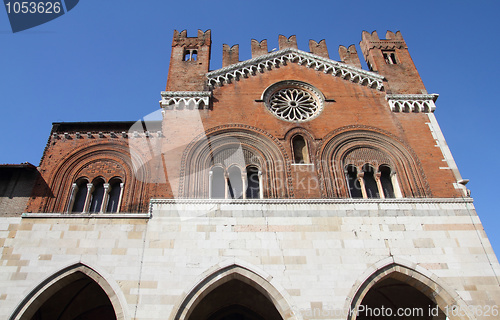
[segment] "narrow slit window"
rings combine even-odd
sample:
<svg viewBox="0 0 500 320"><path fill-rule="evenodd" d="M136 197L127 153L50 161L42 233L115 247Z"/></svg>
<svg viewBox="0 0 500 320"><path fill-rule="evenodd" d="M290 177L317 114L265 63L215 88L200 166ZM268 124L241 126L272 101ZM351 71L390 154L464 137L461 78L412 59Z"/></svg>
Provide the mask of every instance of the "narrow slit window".
<svg viewBox="0 0 500 320"><path fill-rule="evenodd" d="M303 136L299 135L296 136L292 138L292 145L294 157L294 162L297 163L309 163L309 156L308 152L307 145Z"/></svg>

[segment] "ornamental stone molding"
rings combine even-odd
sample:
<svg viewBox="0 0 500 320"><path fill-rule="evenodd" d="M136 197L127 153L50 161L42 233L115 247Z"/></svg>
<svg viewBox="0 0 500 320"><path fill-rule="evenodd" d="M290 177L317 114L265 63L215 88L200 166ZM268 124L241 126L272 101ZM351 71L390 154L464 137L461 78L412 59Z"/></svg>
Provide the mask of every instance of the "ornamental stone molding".
<svg viewBox="0 0 500 320"><path fill-rule="evenodd" d="M382 91L384 91L383 76L342 63L322 57L293 48L288 48L267 54L213 71L206 74L207 80L210 87L222 86L243 78L247 78L262 73L266 70L270 70L289 63L296 63L318 71L322 71L326 74L330 74L355 83Z"/></svg>
<svg viewBox="0 0 500 320"><path fill-rule="evenodd" d="M435 103L439 95L437 94L394 94L392 95L387 95L386 98L388 100L391 111L396 112L403 112L407 113L414 112L416 113L421 112L427 113L434 112L436 108Z"/></svg>
<svg viewBox="0 0 500 320"><path fill-rule="evenodd" d="M178 109L189 109L193 110L202 109L209 109L209 99L212 93L209 91L161 91L162 100L159 101L163 111L167 110Z"/></svg>
<svg viewBox="0 0 500 320"><path fill-rule="evenodd" d="M355 198L334 198L312 199L193 199L186 198L182 199L150 199L150 213L152 213L152 205L162 205L195 204L224 204L237 205L260 204L293 205L291 204L317 204L321 205L348 204L368 204L381 205L394 204L394 205L403 204L473 204L473 198L389 198L385 199L373 198L369 199Z"/></svg>
<svg viewBox="0 0 500 320"><path fill-rule="evenodd" d="M267 88L264 92L262 97L268 110L275 116L282 120L293 122L303 122L311 120L317 117L322 111L324 103L324 97L322 93L312 86L306 83L298 81L281 81Z"/></svg>

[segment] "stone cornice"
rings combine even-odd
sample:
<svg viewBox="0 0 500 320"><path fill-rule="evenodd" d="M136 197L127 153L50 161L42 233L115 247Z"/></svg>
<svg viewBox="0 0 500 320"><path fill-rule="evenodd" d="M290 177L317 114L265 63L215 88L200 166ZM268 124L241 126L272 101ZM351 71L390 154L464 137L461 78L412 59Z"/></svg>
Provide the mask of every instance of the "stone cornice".
<svg viewBox="0 0 500 320"><path fill-rule="evenodd" d="M218 204L237 205L260 204L288 205L295 204L375 204L379 205L388 204L461 204L465 203L469 204L473 203L473 198L402 198L380 199L366 199L341 198L337 199L150 199L150 207L159 204Z"/></svg>
<svg viewBox="0 0 500 320"><path fill-rule="evenodd" d="M385 96L388 101L391 111L396 112L428 112L434 112L436 107L435 102L439 95L437 94L389 94Z"/></svg>
<svg viewBox="0 0 500 320"><path fill-rule="evenodd" d="M109 218L116 219L151 219L151 213L23 213L21 218L47 218L70 219L90 219L88 218L96 219L100 219L104 218L109 219Z"/></svg>
<svg viewBox="0 0 500 320"><path fill-rule="evenodd" d="M360 69L352 66L309 53L293 48L288 48L267 54L222 68L208 73L206 75L209 86L214 87L237 81L241 78L246 78L250 76L254 76L267 70L289 63L297 63L331 75L382 91L384 87L383 82L384 77L378 74Z"/></svg>

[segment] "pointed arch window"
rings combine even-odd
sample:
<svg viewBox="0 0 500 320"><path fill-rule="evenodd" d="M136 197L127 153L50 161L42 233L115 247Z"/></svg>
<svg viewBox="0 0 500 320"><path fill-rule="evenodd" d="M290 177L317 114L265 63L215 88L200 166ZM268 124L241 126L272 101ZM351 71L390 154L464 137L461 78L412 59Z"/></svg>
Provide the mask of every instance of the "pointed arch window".
<svg viewBox="0 0 500 320"><path fill-rule="evenodd" d="M299 164L305 164L309 163L309 154L306 141L302 135L297 135L292 138L292 147L294 159L294 163Z"/></svg>
<svg viewBox="0 0 500 320"><path fill-rule="evenodd" d="M367 198L380 198L380 194L376 179L375 180L374 170L372 166L367 164L363 167L363 180L365 188Z"/></svg>
<svg viewBox="0 0 500 320"><path fill-rule="evenodd" d="M96 178L91 184L87 178L79 178L74 184L73 182L68 206L65 212L82 213L96 213L105 212L114 213L119 212L123 195L124 184L122 178L116 177L111 179L107 184L103 178Z"/></svg>
<svg viewBox="0 0 500 320"><path fill-rule="evenodd" d="M225 181L225 173L223 168L221 167L213 167L210 173L211 182L210 180L210 192L211 198L216 199L225 199L226 190Z"/></svg>
<svg viewBox="0 0 500 320"><path fill-rule="evenodd" d="M228 169L228 179L227 181L229 194L229 198L234 199L242 199L243 197L243 183L242 174L240 168L236 166L233 166Z"/></svg>
<svg viewBox="0 0 500 320"><path fill-rule="evenodd" d="M362 189L358 175L358 173L356 167L352 165L348 165L346 168L346 179L348 183L349 191L350 196L353 198L363 198Z"/></svg>
<svg viewBox="0 0 500 320"><path fill-rule="evenodd" d="M73 184L72 189L72 198L70 203L70 207L72 212L83 212L85 207L87 197L87 193L88 189L87 188L88 180L85 178L81 178L77 180L77 182Z"/></svg>
<svg viewBox="0 0 500 320"><path fill-rule="evenodd" d="M396 175L389 165L384 164L379 166L377 172L371 164L365 164L360 171L353 165L347 165L345 168L345 175L349 191L350 198L401 198L402 194L398 182Z"/></svg>
<svg viewBox="0 0 500 320"><path fill-rule="evenodd" d="M211 199L257 199L262 197L262 182L261 178L262 174L257 166L252 165L242 171L239 166L233 165L227 169L217 166L212 168L209 174L210 182L209 193Z"/></svg>
<svg viewBox="0 0 500 320"><path fill-rule="evenodd" d="M89 211L91 213L101 212L105 191L104 184L104 180L100 178L98 178L93 182L93 186L91 196Z"/></svg>
<svg viewBox="0 0 500 320"><path fill-rule="evenodd" d="M261 173L260 170L255 166L250 166L246 168L247 174L247 179L246 198L249 199L257 199L261 198L261 185L260 187L261 181L260 177Z"/></svg>
<svg viewBox="0 0 500 320"><path fill-rule="evenodd" d="M122 196L123 184L121 180L117 178L113 178L108 185L109 186L107 192L107 201L106 212L113 213L115 213L119 211L120 201Z"/></svg>
<svg viewBox="0 0 500 320"><path fill-rule="evenodd" d="M393 188L391 169L388 165L383 165L379 167L380 175L380 180L383 192L384 197L387 198L393 198L395 197L394 186Z"/></svg>

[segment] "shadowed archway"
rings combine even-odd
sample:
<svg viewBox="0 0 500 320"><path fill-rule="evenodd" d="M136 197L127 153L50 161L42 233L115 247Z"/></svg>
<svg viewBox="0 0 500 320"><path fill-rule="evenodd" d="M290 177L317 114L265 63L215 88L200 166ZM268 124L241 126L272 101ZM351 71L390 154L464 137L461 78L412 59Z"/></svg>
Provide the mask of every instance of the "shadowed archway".
<svg viewBox="0 0 500 320"><path fill-rule="evenodd" d="M118 298L114 291L104 278L94 270L83 264L77 263L61 270L43 281L34 289L25 298L18 306L9 319L36 320L121 320L125 319L124 313Z"/></svg>
<svg viewBox="0 0 500 320"><path fill-rule="evenodd" d="M345 310L349 310L348 320L380 320L384 319L405 320L447 320L446 313L457 308L464 311L463 314L450 316L449 320L472 320L476 318L469 313L465 303L456 292L449 288L437 277L427 270L400 258L397 263L391 257L378 262L373 266L377 268L375 272L369 270L356 282L346 300Z"/></svg>
<svg viewBox="0 0 500 320"><path fill-rule="evenodd" d="M297 319L281 291L271 284L272 278L262 272L238 265L232 264L206 273L204 277L187 293L173 313L173 319L184 320L204 319L211 320L280 320Z"/></svg>

